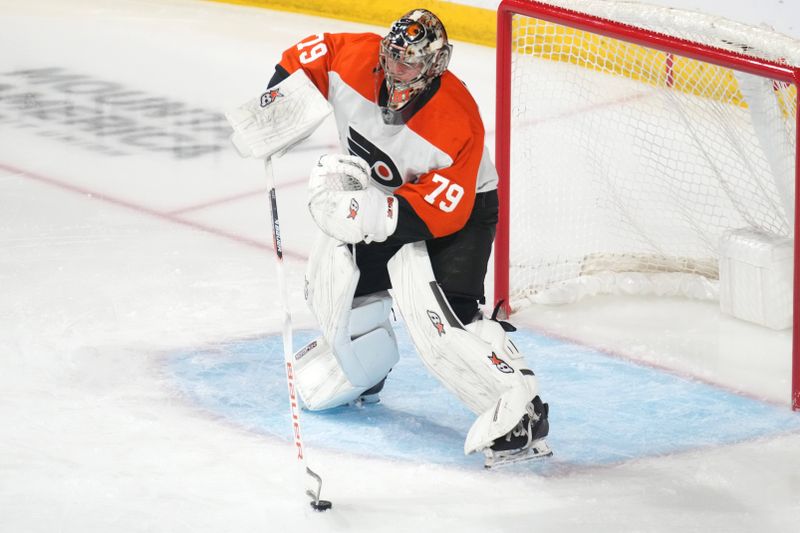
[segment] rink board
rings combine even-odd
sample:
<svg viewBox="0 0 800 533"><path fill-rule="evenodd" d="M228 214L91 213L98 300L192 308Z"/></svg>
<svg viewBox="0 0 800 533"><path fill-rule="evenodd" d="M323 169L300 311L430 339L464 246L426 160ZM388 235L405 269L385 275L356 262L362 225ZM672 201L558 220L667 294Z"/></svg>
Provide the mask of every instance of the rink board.
<svg viewBox="0 0 800 533"><path fill-rule="evenodd" d="M800 416L784 406L770 404L682 376L617 358L589 347L574 344L527 330L518 330L512 337L539 377L543 397L550 405L551 432L549 440L555 456L543 462L513 466L518 470L530 469L542 474L625 462L632 460L721 446L800 430ZM310 446L374 457L480 468L483 460L479 455L463 456L463 439L475 417L424 368L401 324L396 328L402 359L389 376L380 404L342 407L319 413L303 412L304 439ZM291 440L281 335L272 335L172 353L165 361L176 386L197 407L252 431ZM316 336L315 331L297 331L294 338L295 349Z"/></svg>

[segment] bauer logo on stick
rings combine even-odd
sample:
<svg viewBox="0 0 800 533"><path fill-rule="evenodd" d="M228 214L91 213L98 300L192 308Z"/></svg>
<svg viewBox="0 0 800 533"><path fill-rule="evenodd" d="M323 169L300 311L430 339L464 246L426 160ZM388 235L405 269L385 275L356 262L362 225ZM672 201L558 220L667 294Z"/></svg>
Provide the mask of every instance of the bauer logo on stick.
<svg viewBox="0 0 800 533"><path fill-rule="evenodd" d="M271 188L269 193L273 223L273 245L279 259L282 259L282 246L280 232L280 227L277 208L276 192L275 188Z"/></svg>
<svg viewBox="0 0 800 533"><path fill-rule="evenodd" d="M427 309L427 314L436 329L439 336L445 335L444 325L440 316L435 312Z"/></svg>
<svg viewBox="0 0 800 533"><path fill-rule="evenodd" d="M278 98L285 96L281 92L279 88L274 89L269 89L261 95L260 103L261 107L266 107L272 103Z"/></svg>

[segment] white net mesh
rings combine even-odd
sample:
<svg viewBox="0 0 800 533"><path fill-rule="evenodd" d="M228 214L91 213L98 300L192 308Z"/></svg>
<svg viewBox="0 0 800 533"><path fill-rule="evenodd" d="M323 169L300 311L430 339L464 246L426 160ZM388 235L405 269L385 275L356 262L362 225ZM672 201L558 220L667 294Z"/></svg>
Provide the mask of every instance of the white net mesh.
<svg viewBox="0 0 800 533"><path fill-rule="evenodd" d="M780 237L793 236L797 92L796 87L532 18L515 15L513 22L511 99L512 103L511 148L510 299L517 306L525 301L564 302L599 292L649 292L716 298L719 238L728 229L751 228ZM800 63L800 45L787 37L711 17L628 2L561 0L550 3L686 39L794 64Z"/></svg>

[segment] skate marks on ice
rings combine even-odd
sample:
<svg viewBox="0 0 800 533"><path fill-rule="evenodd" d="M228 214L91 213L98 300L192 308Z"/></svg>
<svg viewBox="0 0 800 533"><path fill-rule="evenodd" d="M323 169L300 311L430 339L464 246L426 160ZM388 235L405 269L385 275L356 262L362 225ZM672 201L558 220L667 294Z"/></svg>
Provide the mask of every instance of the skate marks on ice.
<svg viewBox="0 0 800 533"><path fill-rule="evenodd" d="M551 475L649 457L691 451L793 432L800 432L800 416L785 406L776 406L703 383L612 357L593 349L549 337L527 330L518 330L513 339L539 376L543 398L550 403L551 430L548 439L555 456L544 461L515 465L508 469ZM456 398L426 372L402 325L396 328L402 358L390 375L379 404L342 407L319 413L303 412L303 435L309 446L375 457L480 469L483 463L482 455L463 456L463 439L474 417ZM204 410L254 432L291 440L281 338L280 334L240 340L172 353L164 361L176 387L188 400ZM317 336L313 331L297 331L294 340L295 349Z"/></svg>

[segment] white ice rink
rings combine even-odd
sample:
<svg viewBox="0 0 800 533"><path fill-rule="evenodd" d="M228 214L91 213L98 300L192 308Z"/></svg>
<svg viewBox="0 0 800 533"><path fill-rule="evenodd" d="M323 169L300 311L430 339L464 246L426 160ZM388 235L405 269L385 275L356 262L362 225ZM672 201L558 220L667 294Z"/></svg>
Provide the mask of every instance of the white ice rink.
<svg viewBox="0 0 800 533"><path fill-rule="evenodd" d="M795 532L800 527L800 412L759 435L598 462L548 470L514 468L488 473L475 463L404 459L385 453L366 436L355 450L345 452L333 441L362 429L322 418L339 432L309 448L311 466L324 477L323 497L334 501L333 511L315 515L300 493L288 427L281 437L253 428L197 401L209 381L180 382L171 363L176 352L204 351L236 339L279 338L282 317L274 271L264 179L260 162L239 159L229 146L220 111L258 95L283 49L309 34L324 31L385 31L345 22L190 0L0 1L0 437L0 532L456 532ZM789 333L766 335L755 326L734 338L709 303L600 298L575 306L528 310L512 318L525 331L575 339L629 366L632 359L654 371L725 391L772 410L774 421L789 413ZM302 299L303 271L314 224L305 211L305 173L318 154L338 150L334 126L328 123L300 148L278 162L279 202L293 316L297 329L315 327ZM616 392L588 384L560 402L550 399L554 415L569 405L592 405L594 425L553 423L554 443L561 439L563 453L580 436L589 455L595 437L602 443L604 422L623 421L634 416L613 402ZM467 83L479 103L493 149L495 50L456 42L451 69ZM286 408L284 387L273 383L256 392ZM649 425L630 422L632 440L667 422L654 416ZM747 428L757 422L743 409L735 425ZM409 427L395 418L391 430L408 433ZM554 383L538 369L544 390ZM423 423L417 440L430 438ZM226 400L236 401L236 386Z"/></svg>

